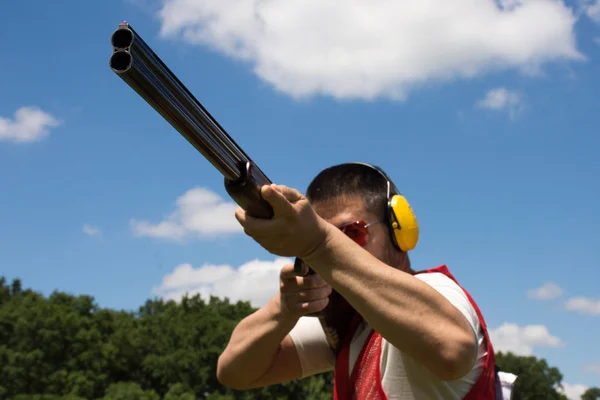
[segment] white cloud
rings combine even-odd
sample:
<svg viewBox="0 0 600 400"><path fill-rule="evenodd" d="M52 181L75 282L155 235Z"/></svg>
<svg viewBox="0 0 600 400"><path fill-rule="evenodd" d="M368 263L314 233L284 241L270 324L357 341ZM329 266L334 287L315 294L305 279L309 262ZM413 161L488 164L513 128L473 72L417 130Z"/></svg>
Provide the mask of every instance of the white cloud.
<svg viewBox="0 0 600 400"><path fill-rule="evenodd" d="M82 228L82 232L91 237L93 237L101 235L101 231L100 228L97 227L89 224L84 224Z"/></svg>
<svg viewBox="0 0 600 400"><path fill-rule="evenodd" d="M586 7L586 13L590 19L597 23L600 23L600 0L596 0L589 3Z"/></svg>
<svg viewBox="0 0 600 400"><path fill-rule="evenodd" d="M265 304L279 289L279 275L281 268L293 260L286 258L276 258L271 261L257 260L249 261L237 268L227 265L220 265L206 264L195 269L191 264L182 264L178 266L169 274L164 277L160 286L153 289L154 294L163 298L179 301L183 295L187 293L192 296L198 293L206 300L212 295L222 298L227 297L232 301L250 301L254 307L259 307Z"/></svg>
<svg viewBox="0 0 600 400"><path fill-rule="evenodd" d="M220 235L244 232L242 227L235 218L234 213L238 206L234 203L224 201L219 195L205 188L193 188L185 193L176 200L176 209L164 220L156 224L143 220L131 219L130 224L135 236L146 236L164 239L179 240L191 237L202 238L210 238Z"/></svg>
<svg viewBox="0 0 600 400"><path fill-rule="evenodd" d="M586 365L583 367L584 371L594 373L600 375L600 363L596 364L590 364Z"/></svg>
<svg viewBox="0 0 600 400"><path fill-rule="evenodd" d="M476 103L476 106L480 108L496 111L506 111L509 115L511 119L515 119L524 109L523 99L521 94L515 91L510 90L506 88L495 88L488 91L483 98Z"/></svg>
<svg viewBox="0 0 600 400"><path fill-rule="evenodd" d="M558 391L566 395L569 400L581 400L581 397L588 388L587 386L580 384L571 384L564 382L562 382L563 389L559 388Z"/></svg>
<svg viewBox="0 0 600 400"><path fill-rule="evenodd" d="M370 1L354 0L336 1L326 0L165 0L159 14L162 37L182 39L186 42L210 47L230 57L248 62L256 75L280 91L296 97L324 94L339 98L356 98L371 99L378 96L402 100L416 86L462 78L468 78L491 72L512 69L528 72L537 70L549 62L586 59L577 48L574 26L578 17L560 0L471 0Z"/></svg>
<svg viewBox="0 0 600 400"><path fill-rule="evenodd" d="M61 124L56 118L36 107L28 106L17 109L12 119L8 118L0 117L0 141L5 141L27 143L38 141L48 136L50 128L56 127Z"/></svg>
<svg viewBox="0 0 600 400"><path fill-rule="evenodd" d="M528 296L535 299L542 300L549 300L557 298L561 296L563 292L562 288L555 284L550 282L549 282L538 288L529 290L528 292Z"/></svg>
<svg viewBox="0 0 600 400"><path fill-rule="evenodd" d="M600 299L596 299L587 297L575 297L567 300L565 304L565 308L570 311L577 312L577 313L595 316L600 316Z"/></svg>
<svg viewBox="0 0 600 400"><path fill-rule="evenodd" d="M498 351L511 352L518 355L533 355L533 347L561 347L564 345L561 339L550 334L548 328L543 325L533 325L519 326L514 323L506 323L494 329L490 329L489 334L494 347Z"/></svg>

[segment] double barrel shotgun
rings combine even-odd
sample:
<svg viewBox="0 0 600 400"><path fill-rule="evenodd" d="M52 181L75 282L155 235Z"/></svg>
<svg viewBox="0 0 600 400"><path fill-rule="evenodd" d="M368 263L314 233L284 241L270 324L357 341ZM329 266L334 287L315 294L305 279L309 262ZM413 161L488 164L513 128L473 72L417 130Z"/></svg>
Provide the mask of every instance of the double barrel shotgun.
<svg viewBox="0 0 600 400"><path fill-rule="evenodd" d="M109 61L110 68L115 73L153 108L223 175L225 188L229 196L252 217L270 219L273 215L273 211L269 203L262 199L260 192L261 187L272 183L264 173L156 54L132 27L126 22L122 22L110 37L113 51ZM337 324L340 318L327 306L323 311L309 315L320 319L330 346L336 353L339 349L339 340ZM302 269L302 261L296 257L294 265L296 274L300 276ZM313 271L309 266L308 273L313 275ZM331 296L340 296L334 291Z"/></svg>

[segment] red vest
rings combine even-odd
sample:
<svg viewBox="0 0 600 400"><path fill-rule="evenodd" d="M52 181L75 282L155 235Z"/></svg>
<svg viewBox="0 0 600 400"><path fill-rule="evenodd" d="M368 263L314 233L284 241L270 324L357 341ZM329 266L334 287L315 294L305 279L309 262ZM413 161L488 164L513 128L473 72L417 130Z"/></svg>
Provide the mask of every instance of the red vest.
<svg viewBox="0 0 600 400"><path fill-rule="evenodd" d="M383 388L381 380L380 361L382 336L372 330L363 346L352 371L352 375L348 377L349 365L349 355L350 343L362 319L358 316L353 320L341 346L336 361L333 400L388 400ZM482 373L470 391L463 400L496 400L496 383L495 356L491 342L489 338L486 323L477 305L468 292L461 287L475 310L485 337L487 353ZM417 273L430 273L437 272L442 273L458 284L445 265Z"/></svg>

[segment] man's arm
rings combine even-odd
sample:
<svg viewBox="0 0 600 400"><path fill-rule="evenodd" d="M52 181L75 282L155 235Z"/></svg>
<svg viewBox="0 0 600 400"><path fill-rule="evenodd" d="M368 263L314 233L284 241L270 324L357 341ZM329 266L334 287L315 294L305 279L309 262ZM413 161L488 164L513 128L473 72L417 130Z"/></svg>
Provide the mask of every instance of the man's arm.
<svg viewBox="0 0 600 400"><path fill-rule="evenodd" d="M294 273L294 265L290 263L281 268L280 275L280 290L267 304L251 315L241 321L234 330L228 346L218 360L217 377L220 382L235 389L247 389L280 383L316 373L328 368L331 363L330 354L323 351L323 346L328 349L326 338L319 323L315 325L301 316L322 310L327 306L331 287L318 275L299 277ZM296 339L298 347L293 343Z"/></svg>
<svg viewBox="0 0 600 400"><path fill-rule="evenodd" d="M217 366L217 379L224 385L237 390L243 390L275 384L299 378L302 374L301 363L293 342L288 334L296 323L298 319L282 317L278 303L280 295L276 295L264 306L240 322L236 327L226 348L219 358Z"/></svg>
<svg viewBox="0 0 600 400"><path fill-rule="evenodd" d="M477 344L471 327L460 311L438 292L426 283L404 272L390 267L353 242L335 227L328 225L326 229L326 239L321 246L303 259L318 274L343 296L363 317L371 327L398 349L414 358L427 368L431 373L441 379L450 380L459 379L471 370L477 355Z"/></svg>

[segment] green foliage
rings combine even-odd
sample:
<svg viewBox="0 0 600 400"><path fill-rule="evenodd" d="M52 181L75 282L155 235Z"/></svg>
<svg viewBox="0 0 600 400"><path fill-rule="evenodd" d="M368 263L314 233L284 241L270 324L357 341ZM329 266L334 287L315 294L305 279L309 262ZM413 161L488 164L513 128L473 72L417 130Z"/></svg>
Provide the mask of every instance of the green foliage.
<svg viewBox="0 0 600 400"><path fill-rule="evenodd" d="M23 287L19 279L9 283L0 276L0 400L253 400L331 400L333 373L322 374L305 379L242 392L223 387L216 379L216 362L227 343L233 329L240 320L254 311L248 302L230 303L228 299L192 297L184 298L181 302L149 300L135 312L100 309L90 296L73 296L57 291L47 297ZM520 375L516 383L514 400L542 400L567 399L558 391L563 377L558 368L549 366L543 359L499 353L497 357L500 369ZM583 395L582 400L599 400L600 389L592 388Z"/></svg>
<svg viewBox="0 0 600 400"><path fill-rule="evenodd" d="M106 393L102 400L160 400L159 395L153 390L143 390L137 383L129 382L121 382L112 384L107 388Z"/></svg>
<svg viewBox="0 0 600 400"><path fill-rule="evenodd" d="M255 310L246 302L230 303L228 299L211 298L206 301L198 296L183 299L180 304L173 301L149 300L136 312L117 311L99 308L90 296L72 296L62 292L55 292L47 297L33 291L23 289L19 279L8 284L4 278L0 278L0 400L189 400L206 398L215 399L330 399L332 374L319 375L308 379L242 392L234 391L221 385L216 378L217 359L225 347L235 324Z"/></svg>
<svg viewBox="0 0 600 400"><path fill-rule="evenodd" d="M189 390L186 386L180 383L172 385L167 393L164 398L164 400L195 400L195 396L193 392Z"/></svg>
<svg viewBox="0 0 600 400"><path fill-rule="evenodd" d="M561 385L563 377L560 371L555 367L550 367L544 359L538 359L532 356L527 357L506 353L499 352L496 356L497 364L502 371L508 372L516 374L518 378L515 383L513 400L567 400L566 396L557 390Z"/></svg>
<svg viewBox="0 0 600 400"><path fill-rule="evenodd" d="M600 388L596 387L592 388L590 388L582 395L581 399L584 400L600 400Z"/></svg>

